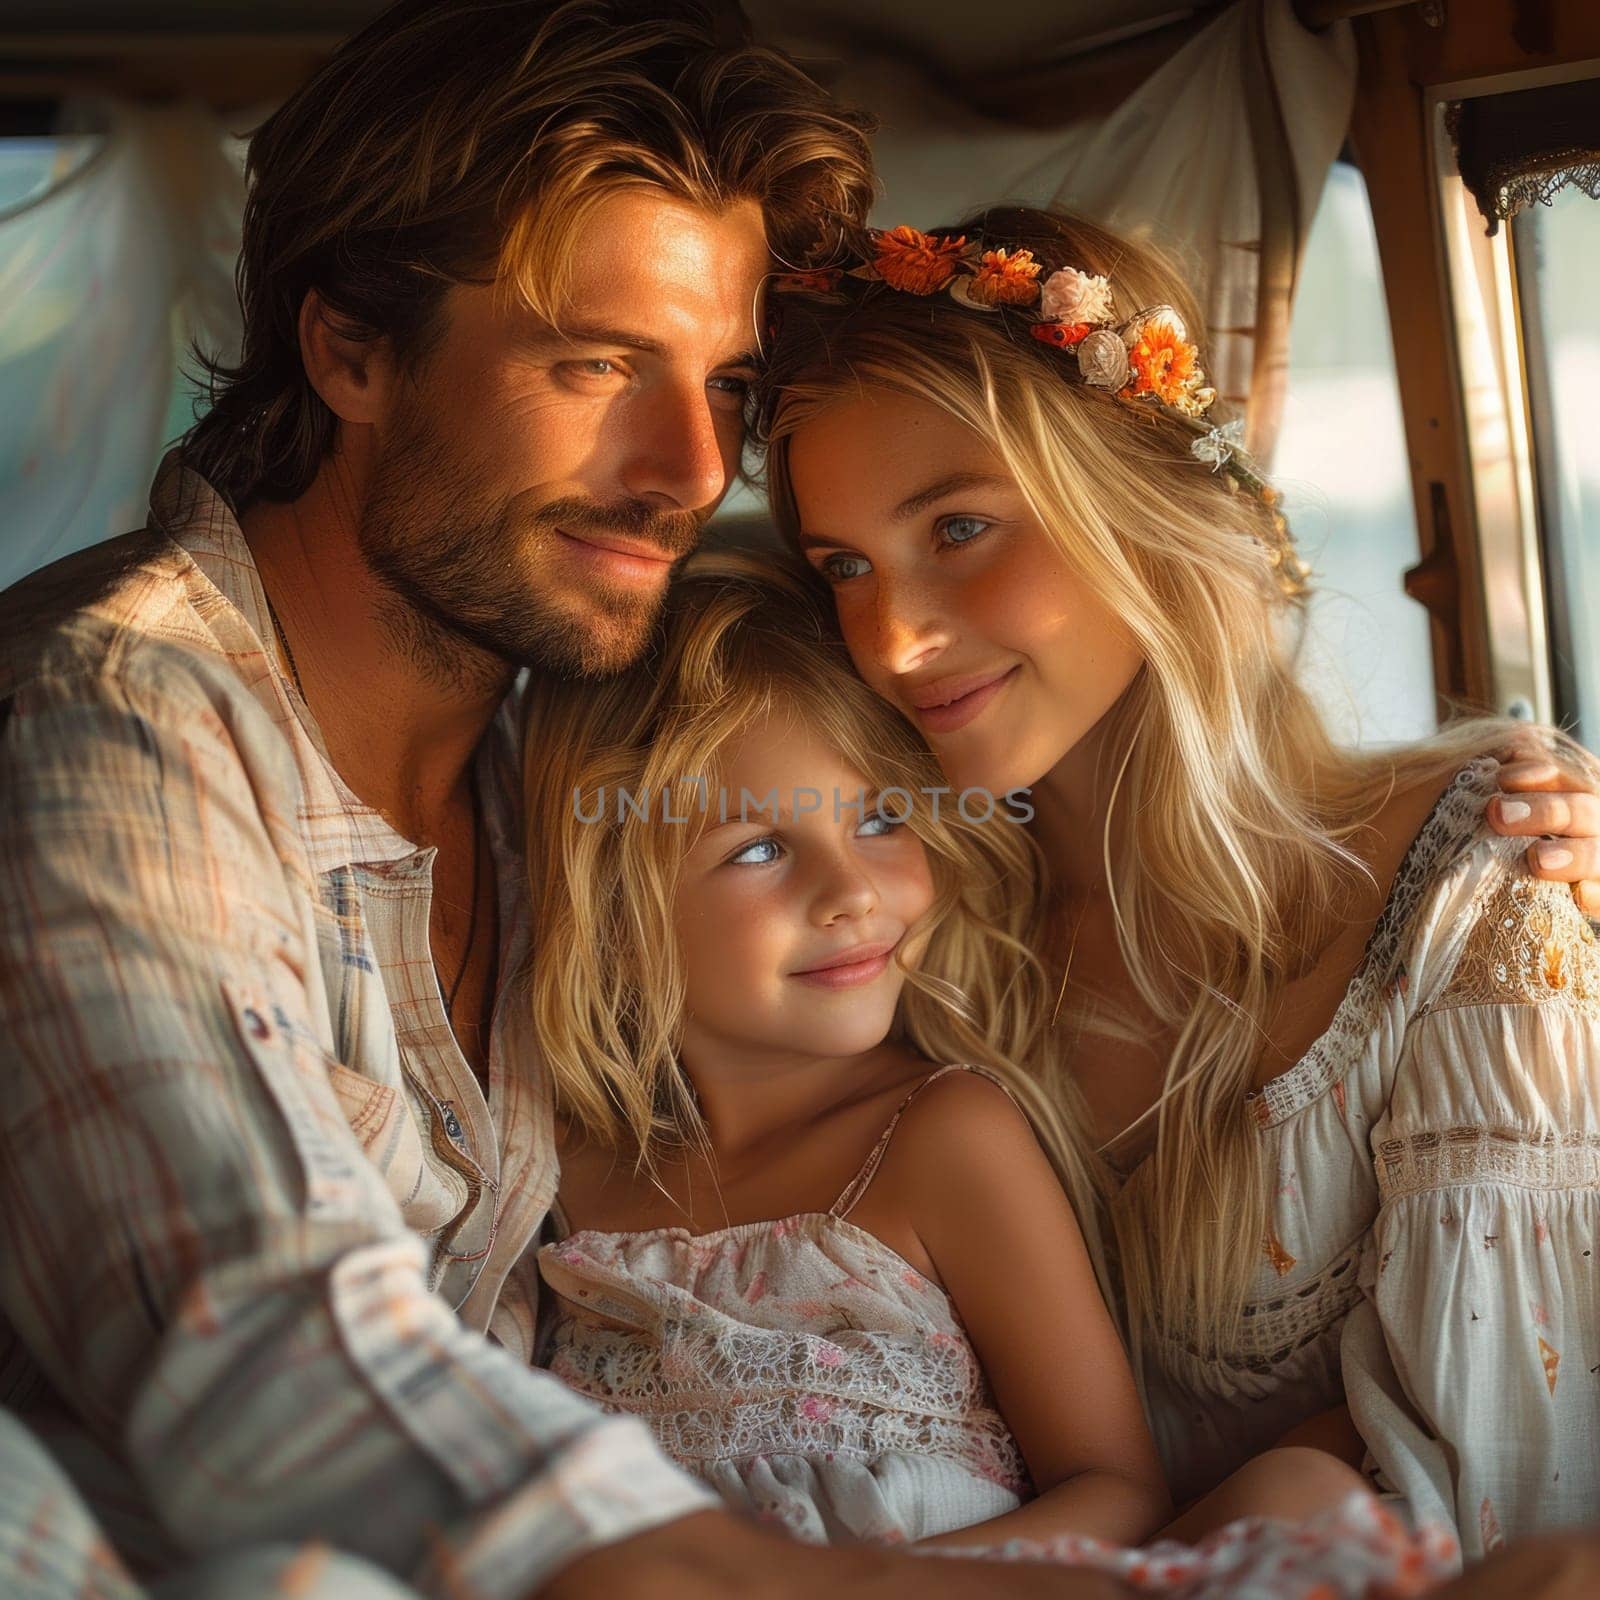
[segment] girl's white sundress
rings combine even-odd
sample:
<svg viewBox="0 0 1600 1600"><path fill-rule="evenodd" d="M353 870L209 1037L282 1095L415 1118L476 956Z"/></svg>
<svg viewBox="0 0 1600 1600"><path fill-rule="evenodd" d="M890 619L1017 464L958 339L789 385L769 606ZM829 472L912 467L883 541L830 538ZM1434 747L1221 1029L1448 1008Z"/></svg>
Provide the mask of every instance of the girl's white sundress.
<svg viewBox="0 0 1600 1600"><path fill-rule="evenodd" d="M632 1233L574 1232L539 1251L539 1271L559 1298L543 1354L551 1372L603 1406L642 1417L667 1452L736 1506L812 1542L906 1542L971 1526L1015 1509L1032 1493L1027 1470L949 1297L885 1244L847 1220L877 1169L905 1107L921 1089L949 1071L983 1070L956 1065L933 1072L902 1103L857 1177L828 1211L739 1225L696 1236L678 1228ZM1002 1556L1100 1566L1151 1592L1190 1597L1354 1597L1379 1580L1396 1596L1418 1592L1455 1562L1455 1543L1446 1535L1414 1536L1361 1495L1308 1530L1258 1522L1235 1524L1197 1551L1168 1544L1138 1553L1079 1539L997 1544L975 1529L974 1544Z"/></svg>

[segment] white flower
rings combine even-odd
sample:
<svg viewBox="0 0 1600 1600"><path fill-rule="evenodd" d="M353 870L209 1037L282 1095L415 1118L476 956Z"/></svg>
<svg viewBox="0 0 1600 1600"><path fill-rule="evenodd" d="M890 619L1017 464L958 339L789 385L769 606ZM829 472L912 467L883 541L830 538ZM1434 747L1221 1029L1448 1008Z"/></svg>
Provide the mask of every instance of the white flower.
<svg viewBox="0 0 1600 1600"><path fill-rule="evenodd" d="M1108 329L1099 329L1087 335L1076 347L1078 369L1083 380L1091 386L1118 391L1127 383L1130 375L1130 364L1127 350L1120 337Z"/></svg>
<svg viewBox="0 0 1600 1600"><path fill-rule="evenodd" d="M1190 446L1191 452L1198 460L1212 464L1213 473L1236 456L1243 456L1244 424L1243 419L1235 419L1225 424L1212 428L1205 434L1195 439Z"/></svg>
<svg viewBox="0 0 1600 1600"><path fill-rule="evenodd" d="M1112 291L1104 276L1090 276L1074 268L1063 268L1053 273L1044 283L1041 294L1040 315L1043 320L1076 323L1104 324L1113 318Z"/></svg>

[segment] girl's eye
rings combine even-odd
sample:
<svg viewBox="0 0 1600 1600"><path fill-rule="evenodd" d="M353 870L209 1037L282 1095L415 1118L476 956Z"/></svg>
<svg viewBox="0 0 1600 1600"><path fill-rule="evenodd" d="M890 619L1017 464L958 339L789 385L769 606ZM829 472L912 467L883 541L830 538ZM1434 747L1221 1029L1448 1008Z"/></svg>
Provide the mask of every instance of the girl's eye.
<svg viewBox="0 0 1600 1600"><path fill-rule="evenodd" d="M769 864L778 859L779 845L775 839L768 837L753 841L728 858L728 864L741 865Z"/></svg>
<svg viewBox="0 0 1600 1600"><path fill-rule="evenodd" d="M827 557L818 563L818 570L831 582L839 582L860 576L871 568L865 558L838 553Z"/></svg>
<svg viewBox="0 0 1600 1600"><path fill-rule="evenodd" d="M974 516L956 515L944 519L939 526L938 532L943 540L949 545L961 545L971 542L993 525L989 522Z"/></svg>

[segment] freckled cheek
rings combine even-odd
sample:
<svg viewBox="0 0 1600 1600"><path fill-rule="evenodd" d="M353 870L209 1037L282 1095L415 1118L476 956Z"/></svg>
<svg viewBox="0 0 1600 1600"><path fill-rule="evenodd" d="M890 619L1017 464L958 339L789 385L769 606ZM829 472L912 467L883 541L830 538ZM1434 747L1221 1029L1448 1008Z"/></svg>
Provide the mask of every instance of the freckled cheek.
<svg viewBox="0 0 1600 1600"><path fill-rule="evenodd" d="M879 872L877 886L882 903L902 921L909 924L924 914L933 903L935 892L930 866L924 853L920 848L913 852L908 851L904 861Z"/></svg>
<svg viewBox="0 0 1600 1600"><path fill-rule="evenodd" d="M722 992L748 991L750 985L771 982L783 969L794 946L793 927L795 919L783 896L734 882L696 899L687 928L680 917L681 936L694 941L694 960L685 964L690 979Z"/></svg>
<svg viewBox="0 0 1600 1600"><path fill-rule="evenodd" d="M1053 642L1072 628L1077 610L1073 603L1074 589L1055 562L1015 561L990 568L963 587L960 603L964 634L969 640L984 639L1029 654L1033 646Z"/></svg>
<svg viewBox="0 0 1600 1600"><path fill-rule="evenodd" d="M870 682L873 665L873 632L875 625L874 613L861 594L853 595L846 591L835 590L833 603L836 617L847 649L859 673Z"/></svg>

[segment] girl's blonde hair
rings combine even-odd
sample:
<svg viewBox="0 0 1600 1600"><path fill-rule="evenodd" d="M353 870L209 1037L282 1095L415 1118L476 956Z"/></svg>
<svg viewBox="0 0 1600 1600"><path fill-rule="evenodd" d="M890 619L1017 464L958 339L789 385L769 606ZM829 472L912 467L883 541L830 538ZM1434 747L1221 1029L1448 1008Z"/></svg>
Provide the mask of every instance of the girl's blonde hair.
<svg viewBox="0 0 1600 1600"><path fill-rule="evenodd" d="M874 387L928 400L969 426L995 450L1067 561L1135 637L1145 663L1107 722L1101 777L1109 798L1102 853L1123 962L1160 1027L1177 1036L1157 1108L1155 1153L1111 1205L1127 1327L1135 1339L1156 1328L1208 1352L1235 1340L1268 1218L1269 1190L1247 1106L1272 999L1327 938L1329 909L1366 869L1351 842L1397 788L1445 778L1468 757L1504 742L1505 724L1469 723L1406 750L1364 754L1335 746L1293 670L1291 607L1274 565L1273 509L1192 457L1193 430L1162 411L1064 380L1061 358L1005 313L979 314L941 295L923 296L856 288L844 303L787 295L758 421L776 518L791 541L799 533L787 444L804 422L837 401ZM1159 254L1073 216L1000 207L940 231L1035 254L1046 274L1066 265L1110 279L1121 313L1172 304L1198 338L1199 312L1182 279ZM1118 1036L1115 1019L1089 1010L1070 1028Z"/></svg>
<svg viewBox="0 0 1600 1600"><path fill-rule="evenodd" d="M535 1024L562 1110L593 1139L631 1154L637 1170L651 1175L663 1150L706 1144L694 1093L677 1057L687 996L672 918L676 887L701 814L717 816L723 754L742 731L772 716L797 718L863 777L867 793L897 788L894 806L927 849L936 891L925 952L906 980L894 1033L933 1062L972 1061L990 1067L1013 1089L1091 1231L1097 1214L1092 1163L1073 1130L1083 1124L1063 1095L1046 1093L1038 1061L1050 998L1033 948L1038 853L1026 829L1001 816L969 823L948 798L933 816L939 767L910 726L858 678L838 637L829 600L809 574L731 552L694 557L673 587L653 652L633 669L611 679L534 685L525 733L528 851L537 956L531 973Z"/></svg>

